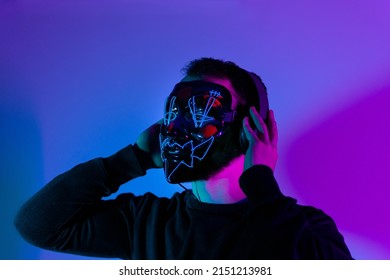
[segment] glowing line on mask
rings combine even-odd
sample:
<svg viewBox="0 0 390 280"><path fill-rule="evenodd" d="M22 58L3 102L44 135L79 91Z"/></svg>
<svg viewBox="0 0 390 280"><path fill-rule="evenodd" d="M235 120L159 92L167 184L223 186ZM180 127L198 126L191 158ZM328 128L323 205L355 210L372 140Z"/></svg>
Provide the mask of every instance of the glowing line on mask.
<svg viewBox="0 0 390 280"><path fill-rule="evenodd" d="M203 116L201 122L199 126L202 127L204 122L207 116L210 120L210 116L209 118L208 114L212 107L215 101L215 98L213 98L209 97ZM210 105L210 100L212 100L211 104Z"/></svg>
<svg viewBox="0 0 390 280"><path fill-rule="evenodd" d="M167 176L167 180L170 181L170 178L175 171L182 165L186 165L189 169L194 167L194 160L195 158L199 160L200 161L204 159L214 141L214 137L213 136L208 139L205 141L194 147L193 144L193 140L191 140L182 145L179 144L175 142L171 144L169 139L162 140L162 136L160 133L160 141L161 153L161 157L165 165L167 164L167 159L164 155L164 150L167 146L171 148L175 147L176 146L180 148L182 150L188 145L190 145L191 152L190 157L190 163L187 163L183 160L181 160L171 173ZM206 145L208 145L205 152L204 152L203 156L199 157L194 155L197 149L201 148L202 147Z"/></svg>
<svg viewBox="0 0 390 280"><path fill-rule="evenodd" d="M169 111L165 114L164 119L164 124L166 125L173 121L176 117L177 114L172 112L172 110L173 110L176 98L176 96L173 96L171 100L170 99Z"/></svg>
<svg viewBox="0 0 390 280"><path fill-rule="evenodd" d="M208 114L212 108L215 102L216 98L217 97L221 94L217 91L212 90L209 92L210 96L208 99L205 107L203 113L200 114L196 112L196 106L195 97L190 98L188 101L188 106L190 109L191 114L196 128L202 127L204 123L205 122L214 120L214 118L208 116ZM201 120L198 120L197 116L201 116Z"/></svg>
<svg viewBox="0 0 390 280"><path fill-rule="evenodd" d="M208 116L209 112L212 108L215 102L216 98L220 96L220 92L214 90L210 90L212 91L209 91L210 96L207 102L207 103L203 117L201 122L200 127L202 127L206 117L207 115L208 119L206 120L212 120L214 119ZM210 105L210 100L212 100L211 104Z"/></svg>

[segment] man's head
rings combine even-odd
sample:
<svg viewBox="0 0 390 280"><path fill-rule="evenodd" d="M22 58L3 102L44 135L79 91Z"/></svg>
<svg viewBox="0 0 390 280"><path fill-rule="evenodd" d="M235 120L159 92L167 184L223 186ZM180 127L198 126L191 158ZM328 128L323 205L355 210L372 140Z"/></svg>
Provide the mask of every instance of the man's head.
<svg viewBox="0 0 390 280"><path fill-rule="evenodd" d="M161 126L160 143L165 174L168 182L175 183L190 181L206 180L226 166L235 158L243 153L239 140L243 116L248 114L249 107L254 106L259 109L259 99L256 88L248 72L232 62L208 58L202 58L190 62L183 70L185 76L181 82L176 85L167 100L163 125Z"/></svg>
<svg viewBox="0 0 390 280"><path fill-rule="evenodd" d="M185 75L184 81L190 77L196 77L201 79L205 78L224 79L229 81L237 97L239 101L239 105L238 109L245 111L245 115L248 111L250 106L254 106L259 111L259 100L257 90L252 78L247 71L241 68L231 61L227 61L211 58L203 58L190 61L182 70ZM256 76L261 85L266 92L266 88L260 77Z"/></svg>

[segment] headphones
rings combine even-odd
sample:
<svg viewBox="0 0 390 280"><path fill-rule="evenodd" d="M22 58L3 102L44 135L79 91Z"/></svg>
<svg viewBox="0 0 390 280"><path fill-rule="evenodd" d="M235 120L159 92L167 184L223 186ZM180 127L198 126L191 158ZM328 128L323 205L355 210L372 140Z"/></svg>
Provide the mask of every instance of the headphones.
<svg viewBox="0 0 390 280"><path fill-rule="evenodd" d="M268 93L259 76L252 72L247 71L247 73L251 79L252 83L257 91L258 101L259 102L258 106L254 106L259 108L259 114L266 123L267 119L267 116L269 109ZM239 135L239 143L241 151L245 154L247 149L248 149L249 143L249 142L246 137L245 132L242 126L241 127ZM252 124L253 126L253 124L250 120L250 124Z"/></svg>

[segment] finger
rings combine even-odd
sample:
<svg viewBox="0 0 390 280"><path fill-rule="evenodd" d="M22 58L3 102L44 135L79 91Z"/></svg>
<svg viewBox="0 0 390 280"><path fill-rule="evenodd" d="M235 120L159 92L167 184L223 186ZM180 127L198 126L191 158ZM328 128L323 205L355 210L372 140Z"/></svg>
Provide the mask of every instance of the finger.
<svg viewBox="0 0 390 280"><path fill-rule="evenodd" d="M258 138L256 134L251 127L249 123L249 121L248 117L244 117L243 122L243 127L245 134L246 137L248 141L252 141Z"/></svg>
<svg viewBox="0 0 390 280"><path fill-rule="evenodd" d="M270 143L275 147L277 147L278 139L278 133L277 124L275 119L274 112L273 110L269 110L268 117L268 123L270 134Z"/></svg>
<svg viewBox="0 0 390 280"><path fill-rule="evenodd" d="M263 141L266 143L269 143L269 137L267 125L264 122L262 118L256 110L255 107L252 106L250 109L250 114L253 120L257 130L262 134Z"/></svg>

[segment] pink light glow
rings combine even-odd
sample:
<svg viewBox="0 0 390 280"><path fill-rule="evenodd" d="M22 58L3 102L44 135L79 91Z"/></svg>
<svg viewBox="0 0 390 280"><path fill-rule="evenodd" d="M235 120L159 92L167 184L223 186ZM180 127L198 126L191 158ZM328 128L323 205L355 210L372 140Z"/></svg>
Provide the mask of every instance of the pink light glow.
<svg viewBox="0 0 390 280"><path fill-rule="evenodd" d="M315 205L325 210L345 229L352 232L356 232L368 239L374 240L379 243L384 251L390 252L390 209L389 198L390 126L390 85L374 90L351 106L331 116L323 122L309 129L295 141L291 144L287 159L287 168L292 184L298 188L305 202Z"/></svg>

